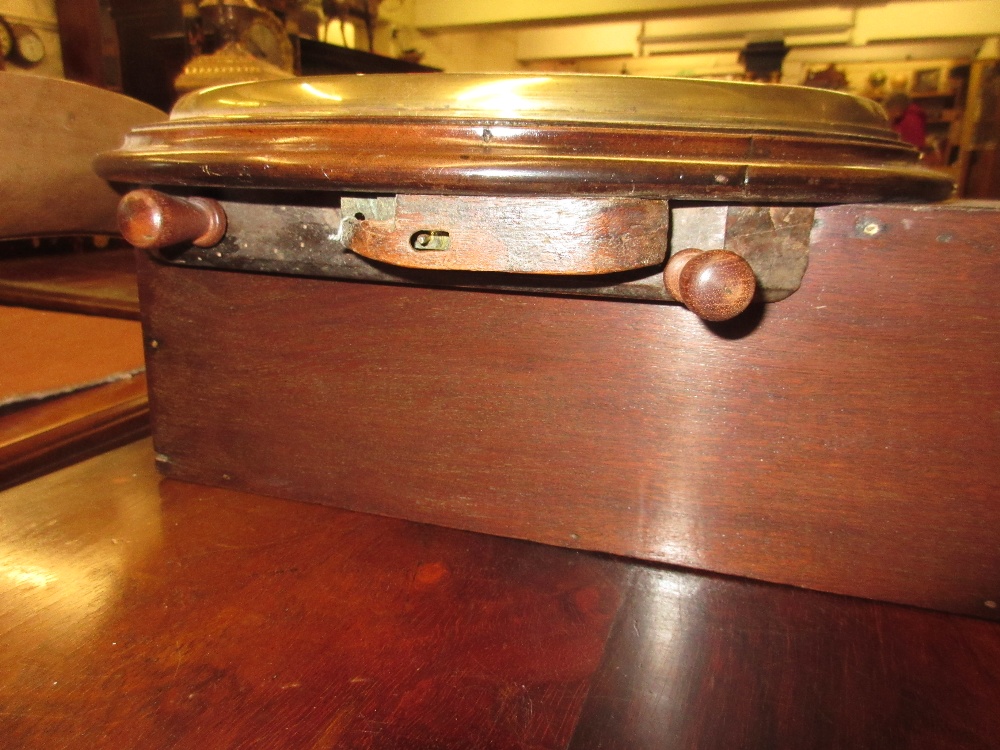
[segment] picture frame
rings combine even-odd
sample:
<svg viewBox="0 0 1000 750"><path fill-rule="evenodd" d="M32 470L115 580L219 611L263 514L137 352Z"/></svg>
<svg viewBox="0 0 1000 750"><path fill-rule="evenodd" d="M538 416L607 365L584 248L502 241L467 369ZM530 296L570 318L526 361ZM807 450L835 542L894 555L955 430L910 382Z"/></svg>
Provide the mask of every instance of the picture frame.
<svg viewBox="0 0 1000 750"><path fill-rule="evenodd" d="M939 89L941 77L941 72L940 68L917 69L913 75L912 93L936 93Z"/></svg>

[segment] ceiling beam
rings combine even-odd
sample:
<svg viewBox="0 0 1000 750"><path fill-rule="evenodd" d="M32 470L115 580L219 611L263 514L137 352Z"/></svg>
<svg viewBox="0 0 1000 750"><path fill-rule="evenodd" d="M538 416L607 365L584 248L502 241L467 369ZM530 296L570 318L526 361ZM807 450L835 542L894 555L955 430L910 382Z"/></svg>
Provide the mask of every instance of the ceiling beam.
<svg viewBox="0 0 1000 750"><path fill-rule="evenodd" d="M650 20L645 23L643 43L672 42L733 36L756 36L761 40L780 39L789 34L830 33L848 31L854 24L855 10L832 5L792 10L761 10L757 12L743 12L724 15L699 15L680 18Z"/></svg>
<svg viewBox="0 0 1000 750"><path fill-rule="evenodd" d="M621 22L604 24L587 24L558 27L545 27L521 30L517 34L517 57L519 61L568 59L583 57L634 56L639 54L639 39L641 32L641 22Z"/></svg>
<svg viewBox="0 0 1000 750"><path fill-rule="evenodd" d="M681 13L789 6L789 0L505 0L501 2L476 2L468 0L412 0L413 25L423 31L437 31L505 24L512 25L527 25L544 23L604 20ZM791 4L810 5L804 1Z"/></svg>
<svg viewBox="0 0 1000 750"><path fill-rule="evenodd" d="M852 42L858 46L874 41L916 40L942 38L981 37L1000 33L1000 0L933 0L921 2L890 2L882 6L858 9L853 33Z"/></svg>
<svg viewBox="0 0 1000 750"><path fill-rule="evenodd" d="M517 30L517 59L523 63L546 60L578 60L589 58L682 54L698 51L737 50L754 41L783 40L790 48L838 45L853 47L879 42L908 43L948 39L981 40L985 36L1000 34L1000 0L910 0L856 8L830 5L807 8L767 8L722 15L704 13L621 22L562 25L539 25Z"/></svg>

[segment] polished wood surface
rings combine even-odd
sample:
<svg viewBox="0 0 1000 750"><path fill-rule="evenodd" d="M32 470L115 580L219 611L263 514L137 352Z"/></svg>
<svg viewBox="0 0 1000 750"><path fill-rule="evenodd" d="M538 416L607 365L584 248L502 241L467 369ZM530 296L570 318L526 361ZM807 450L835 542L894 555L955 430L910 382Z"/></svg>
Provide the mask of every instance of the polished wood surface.
<svg viewBox="0 0 1000 750"><path fill-rule="evenodd" d="M285 747L290 748L561 748L568 743L618 605L625 566L611 559L173 482L158 483L148 444L141 442L0 495L4 522L0 552L0 627L5 643L0 656L0 746L24 749L70 746L125 748Z"/></svg>
<svg viewBox="0 0 1000 750"><path fill-rule="evenodd" d="M1000 697L1000 624L634 562L156 478L149 443L136 443L0 494L0 747L21 750L64 748L428 748L696 748L707 750L794 748L995 748Z"/></svg>
<svg viewBox="0 0 1000 750"><path fill-rule="evenodd" d="M204 198L180 198L149 189L138 189L129 192L121 200L118 207L118 226L124 239L136 247L147 249L169 247L176 244L193 244L199 247L210 247L217 244L226 233L226 215L217 201Z"/></svg>
<svg viewBox="0 0 1000 750"><path fill-rule="evenodd" d="M680 259L681 267L680 271L671 271L669 262L664 271L669 286L671 277L676 273L677 299L693 312L706 321L718 322L730 320L746 310L756 293L757 287L753 269L745 259L733 252L725 250L708 250L694 255L686 255ZM674 262L676 256L671 256L670 262Z"/></svg>
<svg viewBox="0 0 1000 750"><path fill-rule="evenodd" d="M786 300L712 328L677 306L395 287L175 268L144 260L140 273L158 451L167 476L573 547L594 549L801 586L996 618L1000 593L1000 547L995 532L1000 500L999 338L996 315L1000 211L995 207L861 206L818 208L809 265L801 289Z"/></svg>
<svg viewBox="0 0 1000 750"><path fill-rule="evenodd" d="M647 567L637 568L599 670L593 679L571 749L630 750L728 748L933 749L994 748L1000 745L1000 712L995 711L1000 690L1000 625L828 595L809 595L784 587L757 585L722 577Z"/></svg>
<svg viewBox="0 0 1000 750"><path fill-rule="evenodd" d="M517 195L579 196L590 195L777 203L901 200L943 200L953 192L948 177L910 162L910 149L900 144L871 145L833 138L823 142L814 137L673 131L657 128L546 125L496 125L495 119L485 124L394 123L373 119L356 122L311 122L205 123L176 121L162 127L136 128L120 150L104 152L95 161L95 170L107 180L138 185L179 186L187 190L211 187L292 189L390 194ZM280 158L274 158L274 143L281 143Z"/></svg>
<svg viewBox="0 0 1000 750"><path fill-rule="evenodd" d="M137 185L271 189L279 188L376 194L592 196L781 203L945 199L954 189L949 178L919 163L919 153L892 131L883 110L868 99L804 87L759 85L737 82L623 76L470 74L343 76L260 81L194 91L176 102L169 124L135 128L119 149L100 154L94 167L104 179Z"/></svg>
<svg viewBox="0 0 1000 750"><path fill-rule="evenodd" d="M0 304L11 305L132 319L139 319L139 308L133 249L117 249L22 257L0 258Z"/></svg>
<svg viewBox="0 0 1000 750"><path fill-rule="evenodd" d="M144 373L128 379L89 388L0 415L0 490L149 434L149 411L146 379Z"/></svg>
<svg viewBox="0 0 1000 750"><path fill-rule="evenodd" d="M23 308L0 306L0 341L2 345L2 365L0 369L0 489L141 437L149 433L149 412L140 327L137 322Z"/></svg>

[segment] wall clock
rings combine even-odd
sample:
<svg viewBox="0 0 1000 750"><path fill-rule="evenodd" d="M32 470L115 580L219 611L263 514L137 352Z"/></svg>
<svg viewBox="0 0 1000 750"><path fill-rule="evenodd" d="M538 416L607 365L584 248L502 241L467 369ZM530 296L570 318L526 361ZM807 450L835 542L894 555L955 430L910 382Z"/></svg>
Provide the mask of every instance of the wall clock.
<svg viewBox="0 0 1000 750"><path fill-rule="evenodd" d="M269 12L263 11L247 23L240 35L240 40L253 55L278 67L291 71L294 66L294 52L290 41L283 25L279 19Z"/></svg>
<svg viewBox="0 0 1000 750"><path fill-rule="evenodd" d="M0 59L7 59L22 66L30 67L38 64L45 58L46 52L44 44L39 35L30 27L21 23L10 23L0 15Z"/></svg>
<svg viewBox="0 0 1000 750"><path fill-rule="evenodd" d="M46 49L40 36L29 26L19 23L10 24L14 39L14 52L16 56L16 61L27 66L33 66L42 62L46 55Z"/></svg>

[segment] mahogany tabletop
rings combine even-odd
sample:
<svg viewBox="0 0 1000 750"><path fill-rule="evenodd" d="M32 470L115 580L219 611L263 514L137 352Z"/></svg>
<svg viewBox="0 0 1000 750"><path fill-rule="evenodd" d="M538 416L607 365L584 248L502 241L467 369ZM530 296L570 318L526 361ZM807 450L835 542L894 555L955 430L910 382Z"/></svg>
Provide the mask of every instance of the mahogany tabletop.
<svg viewBox="0 0 1000 750"><path fill-rule="evenodd" d="M150 444L143 440L0 493L0 747L7 748L688 748L989 748L1000 742L1000 624L737 579L159 479Z"/></svg>

